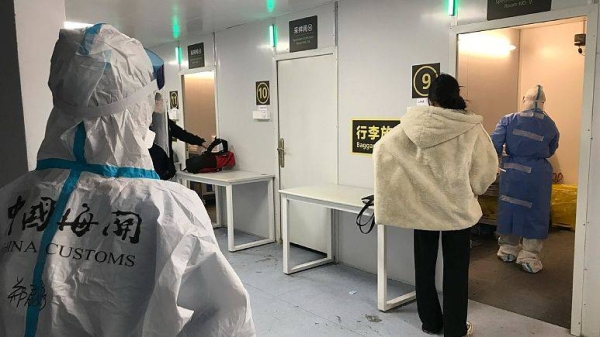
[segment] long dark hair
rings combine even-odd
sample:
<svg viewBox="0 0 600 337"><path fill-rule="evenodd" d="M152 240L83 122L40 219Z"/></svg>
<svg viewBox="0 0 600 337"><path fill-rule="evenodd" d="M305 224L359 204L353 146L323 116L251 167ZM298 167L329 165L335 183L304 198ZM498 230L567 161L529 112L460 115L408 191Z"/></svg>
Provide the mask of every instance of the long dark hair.
<svg viewBox="0 0 600 337"><path fill-rule="evenodd" d="M466 102L460 95L460 87L458 81L450 75L446 74L440 74L431 84L429 91L429 101L438 103L443 108L447 109L462 110L466 109Z"/></svg>

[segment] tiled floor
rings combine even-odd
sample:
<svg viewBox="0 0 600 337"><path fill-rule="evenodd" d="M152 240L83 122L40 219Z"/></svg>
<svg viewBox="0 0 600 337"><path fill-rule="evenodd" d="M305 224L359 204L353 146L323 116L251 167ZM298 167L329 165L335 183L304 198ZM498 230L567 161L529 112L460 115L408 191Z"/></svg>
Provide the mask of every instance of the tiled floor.
<svg viewBox="0 0 600 337"><path fill-rule="evenodd" d="M245 284L251 297L252 308L258 336L290 337L347 336L426 336L421 331L415 303L388 313L378 312L376 305L376 276L342 265L329 265L309 270L288 276L282 273L282 245L272 244L230 254L226 250L226 229L217 229L216 234L222 249L233 267ZM475 327L475 336L485 337L526 336L563 337L570 336L565 329L550 324L475 302L470 302L469 316ZM293 247L292 254L297 258L295 262L300 263L311 257L311 253ZM412 289L412 287L398 283L392 283L390 290L392 296ZM245 240L244 235L236 233L236 239Z"/></svg>
<svg viewBox="0 0 600 337"><path fill-rule="evenodd" d="M472 251L469 288L471 300L483 303L531 317L564 327L570 327L573 271L574 237L574 232L563 230L553 230L545 243L541 256L544 266L544 270L538 274L532 275L524 272L515 264L505 264L496 258L497 244L493 236L481 237L474 237L475 241L480 244L475 246Z"/></svg>

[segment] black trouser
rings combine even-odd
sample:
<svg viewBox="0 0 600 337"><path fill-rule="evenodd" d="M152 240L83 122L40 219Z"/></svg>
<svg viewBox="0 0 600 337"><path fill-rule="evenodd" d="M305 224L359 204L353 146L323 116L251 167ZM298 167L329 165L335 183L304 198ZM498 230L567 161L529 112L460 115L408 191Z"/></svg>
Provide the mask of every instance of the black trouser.
<svg viewBox="0 0 600 337"><path fill-rule="evenodd" d="M442 241L444 265L443 272L443 314L441 309L435 284L435 274L440 232L432 231L414 230L415 265L416 275L416 290L418 313L423 325L423 329L432 332L440 332L443 328L445 337L455 337L467 335L466 325L468 301L468 277L470 254L470 229L442 232Z"/></svg>

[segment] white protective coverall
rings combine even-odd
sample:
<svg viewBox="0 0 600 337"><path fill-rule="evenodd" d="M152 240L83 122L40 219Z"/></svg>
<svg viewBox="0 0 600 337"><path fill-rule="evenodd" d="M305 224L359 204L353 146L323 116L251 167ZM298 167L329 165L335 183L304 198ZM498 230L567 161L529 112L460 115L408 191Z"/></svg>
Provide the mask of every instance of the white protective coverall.
<svg viewBox="0 0 600 337"><path fill-rule="evenodd" d="M248 295L241 282L218 248L208 215L197 195L180 185L159 180L144 142L153 111L156 86L150 62L140 42L122 34L109 25L97 25L84 30L61 30L52 58L49 85L54 97L54 107L49 118L45 138L38 154L38 167L0 190L0 318L0 336L7 337L80 337L255 336Z"/></svg>

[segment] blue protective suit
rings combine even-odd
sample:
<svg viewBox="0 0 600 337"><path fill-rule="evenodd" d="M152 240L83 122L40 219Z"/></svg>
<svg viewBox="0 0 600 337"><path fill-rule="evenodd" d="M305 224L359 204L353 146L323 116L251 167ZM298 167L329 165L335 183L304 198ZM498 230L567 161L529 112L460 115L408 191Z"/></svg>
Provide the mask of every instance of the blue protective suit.
<svg viewBox="0 0 600 337"><path fill-rule="evenodd" d="M510 234L530 239L547 239L549 226L553 168L547 159L553 155L558 147L559 133L554 121L542 110L536 108L505 116L501 119L491 137L498 155L502 155L503 148L505 144L507 156L502 159L502 166L505 172L501 173L497 231L501 234L506 235Z"/></svg>

